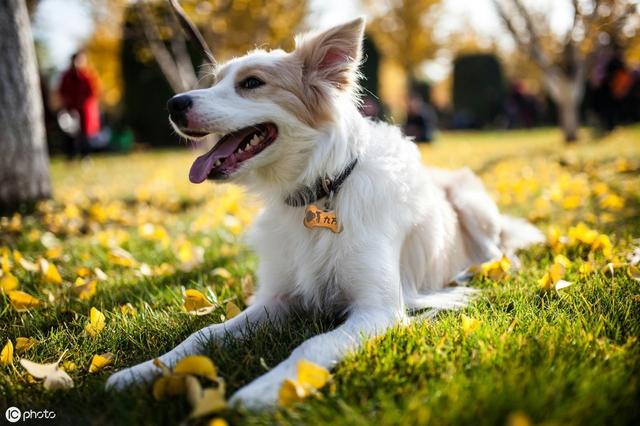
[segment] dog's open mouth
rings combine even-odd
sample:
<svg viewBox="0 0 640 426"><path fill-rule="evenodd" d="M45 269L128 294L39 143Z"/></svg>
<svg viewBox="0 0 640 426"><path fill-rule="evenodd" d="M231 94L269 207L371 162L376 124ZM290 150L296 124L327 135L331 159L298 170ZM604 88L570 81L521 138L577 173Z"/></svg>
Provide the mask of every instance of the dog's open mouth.
<svg viewBox="0 0 640 426"><path fill-rule="evenodd" d="M263 123L246 127L223 136L213 148L205 154L197 158L190 169L189 178L192 183L200 183L208 179L225 179L238 169L243 162L256 156L272 143L278 135L278 129L274 123Z"/></svg>

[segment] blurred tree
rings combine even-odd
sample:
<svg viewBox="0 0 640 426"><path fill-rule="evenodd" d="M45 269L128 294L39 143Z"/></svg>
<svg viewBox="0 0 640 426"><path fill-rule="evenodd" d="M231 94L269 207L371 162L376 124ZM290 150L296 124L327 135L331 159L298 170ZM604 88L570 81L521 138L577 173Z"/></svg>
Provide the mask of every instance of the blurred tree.
<svg viewBox="0 0 640 426"><path fill-rule="evenodd" d="M482 127L493 124L503 111L505 92L505 84L501 66L495 55L477 53L462 55L456 58L454 62L453 79L453 101L455 112L459 119L465 122L458 125L462 127Z"/></svg>
<svg viewBox="0 0 640 426"><path fill-rule="evenodd" d="M543 81L550 96L556 104L562 129L567 142L575 141L580 123L580 106L584 96L585 78L599 44L605 36L622 46L636 37L638 24L637 13L637 5L634 0L571 0L573 11L572 23L566 33L558 35L550 28L549 13L533 12L523 4L522 0L493 0L497 11L519 48L525 51L541 71Z"/></svg>
<svg viewBox="0 0 640 426"><path fill-rule="evenodd" d="M391 0L387 2L380 2L373 0L366 0L365 4L375 18L368 24L368 31L372 36L385 57L392 60L403 67L406 73L415 78L420 65L426 60L433 57L439 47L432 35L433 23L439 10L440 0Z"/></svg>
<svg viewBox="0 0 640 426"><path fill-rule="evenodd" d="M0 209L14 209L25 203L29 203L50 196L51 190L48 169L48 155L46 145L43 118L43 110L37 66L28 12L25 0L2 0L0 4L0 148L3 152L0 156Z"/></svg>

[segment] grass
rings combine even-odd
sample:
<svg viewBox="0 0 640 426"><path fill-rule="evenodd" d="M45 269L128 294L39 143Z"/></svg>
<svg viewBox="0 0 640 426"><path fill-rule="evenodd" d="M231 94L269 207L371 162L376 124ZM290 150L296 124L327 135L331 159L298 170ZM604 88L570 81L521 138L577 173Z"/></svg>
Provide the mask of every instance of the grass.
<svg viewBox="0 0 640 426"><path fill-rule="evenodd" d="M539 246L522 253L523 268L498 281L478 277L471 282L483 292L465 311L445 312L432 321L415 321L408 327L394 329L337 365L332 382L318 396L293 407L264 414L229 410L219 414L231 424L532 424L638 424L640 420L640 283L627 276L623 265L612 273L600 271L606 262L622 262L640 235L640 127L624 128L599 141L586 140L567 149L555 130L444 134L434 146L422 146L424 162L447 167L469 166L479 172L505 212L527 216L546 231L556 227L564 234L581 220L613 240L613 258L606 259L598 252L592 259L597 269L583 276L578 267L590 261L588 246ZM226 300L245 307L257 261L242 242L241 233L257 210L257 203L232 187L190 186L185 176L194 155L183 150L98 157L85 164L54 160L51 167L56 200L42 204L35 215L0 220L0 246L18 249L30 261L44 256L57 266L65 282L46 285L40 275L11 266L22 290L47 302L46 306L19 313L0 295L0 345L19 336L34 337L39 342L21 356L40 362L53 362L66 350L65 360L75 363L73 390L51 392L28 380L21 367L0 366L0 406L54 410L59 424L175 424L187 419L190 409L183 397L157 402L146 388L121 394L105 393L102 385L113 371L159 355L205 324L223 320ZM311 317L302 313L280 331L266 326L252 331L246 340L211 346L209 353L227 383L229 394L283 360L304 339L335 326L335 319ZM542 291L537 283L560 251L573 261L564 278L574 284L562 291ZM216 299L218 308L209 316L187 316L181 308L183 288L196 288ZM81 300L72 288L80 267L101 268L108 276L89 300ZM99 309L107 316L106 328L93 339L83 332L91 306ZM115 354L114 364L95 374L87 372L92 355L107 352ZM132 254L137 263L118 267L108 255L114 242ZM478 328L466 336L461 324L462 314L479 321ZM122 313L119 306L130 302L137 310L135 317ZM141 275L144 262L151 271Z"/></svg>

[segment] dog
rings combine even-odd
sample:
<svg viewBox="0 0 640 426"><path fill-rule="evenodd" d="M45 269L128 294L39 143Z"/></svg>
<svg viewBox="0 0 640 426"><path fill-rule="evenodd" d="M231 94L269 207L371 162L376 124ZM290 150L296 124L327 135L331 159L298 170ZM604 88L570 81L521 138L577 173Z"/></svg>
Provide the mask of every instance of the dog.
<svg viewBox="0 0 640 426"><path fill-rule="evenodd" d="M249 231L248 240L259 256L258 287L249 308L224 323L211 325L189 336L183 343L158 358L169 367L186 355L201 353L211 341L220 340L227 333L241 338L247 328L269 321L285 321L292 308L344 315L345 321L335 329L306 340L275 368L238 390L229 401L254 409L275 406L282 382L295 377L297 361L304 359L329 369L369 338L383 334L391 327L408 322L408 311L428 308L451 309L466 306L473 289L447 286L457 275L473 265L506 255L543 240L540 232L526 221L501 214L478 178L468 169L451 171L423 167L415 142L403 136L397 127L363 118L358 109L360 89L358 83L365 20L360 18L329 29L297 37L293 52L255 50L215 68L215 83L209 88L190 91L176 96L168 102L171 122L178 135L195 140L214 133L222 137L210 151L196 159L188 174L191 182L227 181L242 185L261 197L265 206ZM110 376L106 387L120 390L132 384L148 383L161 372L150 360Z"/></svg>

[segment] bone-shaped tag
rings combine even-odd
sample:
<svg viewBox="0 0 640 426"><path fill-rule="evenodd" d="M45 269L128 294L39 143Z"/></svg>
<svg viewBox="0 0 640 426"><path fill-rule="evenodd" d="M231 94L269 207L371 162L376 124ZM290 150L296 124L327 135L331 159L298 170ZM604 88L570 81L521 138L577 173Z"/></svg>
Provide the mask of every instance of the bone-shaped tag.
<svg viewBox="0 0 640 426"><path fill-rule="evenodd" d="M325 228L330 230L334 233L339 233L343 230L338 222L335 211L331 210L326 210L318 208L315 204L311 204L306 207L304 220L303 222L305 226L310 229L317 228Z"/></svg>

